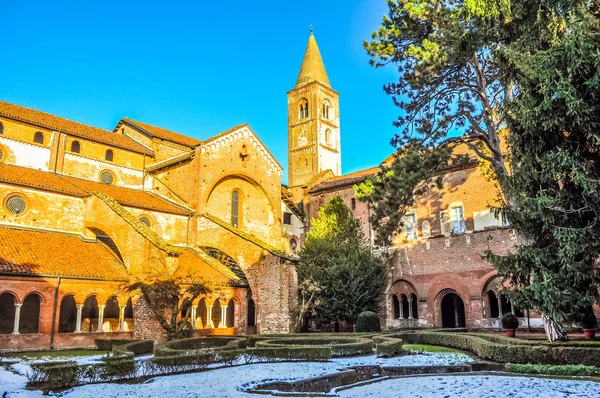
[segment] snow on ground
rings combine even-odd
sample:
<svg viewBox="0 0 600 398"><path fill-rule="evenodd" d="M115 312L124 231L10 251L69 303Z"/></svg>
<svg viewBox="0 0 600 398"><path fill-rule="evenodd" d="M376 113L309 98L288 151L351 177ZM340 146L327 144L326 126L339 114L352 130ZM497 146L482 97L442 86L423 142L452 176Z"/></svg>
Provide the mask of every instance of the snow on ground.
<svg viewBox="0 0 600 398"><path fill-rule="evenodd" d="M338 392L339 397L409 397L413 398L438 397L450 398L455 397L483 397L487 398L502 397L544 398L571 397L600 397L600 383L584 381L549 379L526 377L494 376L427 376L391 379Z"/></svg>
<svg viewBox="0 0 600 398"><path fill-rule="evenodd" d="M187 374L156 377L143 383L135 384L120 384L116 383L92 384L74 388L65 392L60 396L77 398L144 397L153 398L176 397L257 397L246 392L257 385L271 381L282 380L293 381L328 374L349 366L366 365L408 366L425 365L446 365L471 362L471 358L463 354L447 353L431 353L398 357L389 359L377 358L373 355L369 356L346 358L336 358L329 362L294 362L262 363L222 368ZM593 397L600 396L600 384L590 382L538 379L534 378L489 376L430 376L389 380L340 392L340 396L349 397L377 396L382 397L404 396L427 397L469 397L520 396L556 397L569 396L573 397L584 396ZM0 368L0 397L3 391L7 391L6 398L41 398L41 391L30 391L24 390L26 379Z"/></svg>

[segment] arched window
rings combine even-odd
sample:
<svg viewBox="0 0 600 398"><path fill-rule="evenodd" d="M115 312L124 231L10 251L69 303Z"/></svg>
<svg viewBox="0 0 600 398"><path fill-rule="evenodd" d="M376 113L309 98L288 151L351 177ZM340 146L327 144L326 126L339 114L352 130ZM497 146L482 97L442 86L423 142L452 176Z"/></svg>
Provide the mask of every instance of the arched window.
<svg viewBox="0 0 600 398"><path fill-rule="evenodd" d="M15 306L16 301L14 296L10 293L4 293L0 295L0 334L11 334L14 330Z"/></svg>
<svg viewBox="0 0 600 398"><path fill-rule="evenodd" d="M107 149L105 155L105 160L108 161L113 161L113 151L109 149Z"/></svg>
<svg viewBox="0 0 600 398"><path fill-rule="evenodd" d="M326 129L325 132L325 140L326 144L331 145L331 131L330 129Z"/></svg>
<svg viewBox="0 0 600 398"><path fill-rule="evenodd" d="M247 326L252 327L256 326L256 312L255 305L254 301L251 299L248 301Z"/></svg>
<svg viewBox="0 0 600 398"><path fill-rule="evenodd" d="M235 304L233 299L230 299L228 303L227 309L227 313L226 326L229 328L233 328L235 325Z"/></svg>
<svg viewBox="0 0 600 398"><path fill-rule="evenodd" d="M71 152L76 153L80 153L80 145L79 141L73 141L71 144Z"/></svg>
<svg viewBox="0 0 600 398"><path fill-rule="evenodd" d="M408 319L409 317L409 305L407 296L405 294L401 294L400 297L400 302L402 310L401 311L401 317L405 319Z"/></svg>
<svg viewBox="0 0 600 398"><path fill-rule="evenodd" d="M0 135L2 135L4 131L4 127L2 123L0 121Z"/></svg>
<svg viewBox="0 0 600 398"><path fill-rule="evenodd" d="M422 232L422 236L426 238L431 237L431 226L430 221L426 220L422 222L421 226Z"/></svg>
<svg viewBox="0 0 600 398"><path fill-rule="evenodd" d="M40 144L44 145L44 137L43 133L39 132L36 132L34 136L34 142Z"/></svg>
<svg viewBox="0 0 600 398"><path fill-rule="evenodd" d="M39 326L40 308L41 300L39 295L35 293L28 295L24 300L21 309L20 314L19 331L21 334L32 333L39 333Z"/></svg>
<svg viewBox="0 0 600 398"><path fill-rule="evenodd" d="M326 100L323 104L322 113L322 117L326 119L329 119L329 113L330 105Z"/></svg>
<svg viewBox="0 0 600 398"><path fill-rule="evenodd" d="M496 295L493 291L489 291L486 295L487 296L489 312L488 317L491 318L498 318L499 316L499 311L498 300Z"/></svg>
<svg viewBox="0 0 600 398"><path fill-rule="evenodd" d="M396 319L400 318L400 305L398 299L396 295L392 295L392 304L393 310L392 308L393 314L393 318Z"/></svg>
<svg viewBox="0 0 600 398"><path fill-rule="evenodd" d="M241 206L241 201L240 192L236 190L235 189L232 193L231 200L231 223L234 227L238 228L240 224Z"/></svg>
<svg viewBox="0 0 600 398"><path fill-rule="evenodd" d="M77 312L76 303L74 298L71 294L63 298L61 302L60 309L60 313L58 329L58 333L71 333L76 331Z"/></svg>
<svg viewBox="0 0 600 398"><path fill-rule="evenodd" d="M416 296L413 292L411 295L410 293L412 310L412 315L414 319L418 319L419 318L418 313L418 301Z"/></svg>
<svg viewBox="0 0 600 398"><path fill-rule="evenodd" d="M309 115L308 107L308 103L306 100L302 100L299 105L299 119L303 119L308 117Z"/></svg>

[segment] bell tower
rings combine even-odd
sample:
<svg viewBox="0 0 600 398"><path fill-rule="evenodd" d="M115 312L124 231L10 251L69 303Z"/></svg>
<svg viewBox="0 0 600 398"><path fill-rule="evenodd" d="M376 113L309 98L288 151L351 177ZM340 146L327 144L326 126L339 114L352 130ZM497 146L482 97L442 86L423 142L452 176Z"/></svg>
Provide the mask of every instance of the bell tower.
<svg viewBox="0 0 600 398"><path fill-rule="evenodd" d="M339 94L331 86L311 27L309 39L295 87L288 94L288 186L293 187L301 186L321 172L330 169L336 176L341 174L340 130L339 117Z"/></svg>

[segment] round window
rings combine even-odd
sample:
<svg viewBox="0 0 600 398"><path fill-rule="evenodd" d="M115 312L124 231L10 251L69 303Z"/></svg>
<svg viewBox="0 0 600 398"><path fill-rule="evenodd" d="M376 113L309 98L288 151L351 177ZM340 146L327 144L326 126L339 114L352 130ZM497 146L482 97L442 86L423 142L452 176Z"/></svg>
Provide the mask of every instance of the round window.
<svg viewBox="0 0 600 398"><path fill-rule="evenodd" d="M148 217L143 216L139 218L139 221L144 224L149 228L151 227L151 223Z"/></svg>
<svg viewBox="0 0 600 398"><path fill-rule="evenodd" d="M4 156L4 153L1 147L0 149L0 160L1 162Z"/></svg>
<svg viewBox="0 0 600 398"><path fill-rule="evenodd" d="M105 171L101 173L100 178L102 182L108 185L113 185L114 181L114 177L113 174L108 171Z"/></svg>
<svg viewBox="0 0 600 398"><path fill-rule="evenodd" d="M19 215L25 212L27 208L27 204L24 198L20 196L15 195L10 197L6 200L6 209L11 213L15 215Z"/></svg>
<svg viewBox="0 0 600 398"><path fill-rule="evenodd" d="M292 251L295 251L297 248L297 240L295 238L291 238L293 239L290 239L290 247Z"/></svg>

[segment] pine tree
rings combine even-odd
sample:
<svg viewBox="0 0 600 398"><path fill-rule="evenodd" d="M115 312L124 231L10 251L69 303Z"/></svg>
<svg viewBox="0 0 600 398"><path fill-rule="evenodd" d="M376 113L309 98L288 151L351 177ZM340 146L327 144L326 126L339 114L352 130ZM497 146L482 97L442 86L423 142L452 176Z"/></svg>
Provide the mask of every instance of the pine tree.
<svg viewBox="0 0 600 398"><path fill-rule="evenodd" d="M314 306L314 313L317 320L324 323L354 320L359 313L367 310L377 312L382 296L385 282L384 262L372 252L361 230L361 225L339 196L335 196L319 210L319 218L311 220L311 230L307 233L305 242L299 254L300 260L297 269L300 284L309 283L319 288L319 299Z"/></svg>
<svg viewBox="0 0 600 398"><path fill-rule="evenodd" d="M518 95L508 109L511 131L512 175L509 186L515 206L506 210L508 218L522 239L516 251L506 256L487 254L502 275L511 281L513 299L520 306L539 309L542 314L549 340L566 340L562 325L588 311L591 303L597 298L600 279L598 261L600 254L600 135L600 26L598 2L575 1L553 2L527 2L527 6L513 11L512 20L520 34L503 49L518 81Z"/></svg>

